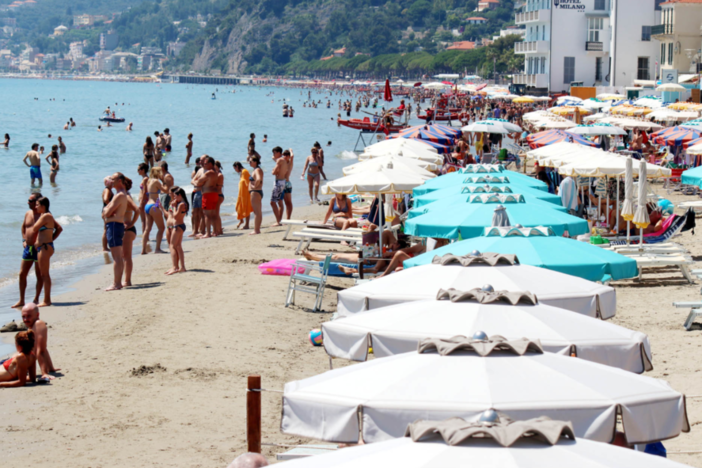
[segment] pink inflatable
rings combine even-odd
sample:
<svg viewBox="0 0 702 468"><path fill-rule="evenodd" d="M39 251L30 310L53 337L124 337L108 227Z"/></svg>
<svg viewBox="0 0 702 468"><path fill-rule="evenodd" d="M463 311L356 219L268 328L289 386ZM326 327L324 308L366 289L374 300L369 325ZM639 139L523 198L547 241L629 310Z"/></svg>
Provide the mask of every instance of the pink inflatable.
<svg viewBox="0 0 702 468"><path fill-rule="evenodd" d="M259 265L258 268L261 273L265 275L272 275L289 276L291 275L292 267L296 260L292 259L278 259ZM298 268L298 273L304 273L304 267L302 268Z"/></svg>

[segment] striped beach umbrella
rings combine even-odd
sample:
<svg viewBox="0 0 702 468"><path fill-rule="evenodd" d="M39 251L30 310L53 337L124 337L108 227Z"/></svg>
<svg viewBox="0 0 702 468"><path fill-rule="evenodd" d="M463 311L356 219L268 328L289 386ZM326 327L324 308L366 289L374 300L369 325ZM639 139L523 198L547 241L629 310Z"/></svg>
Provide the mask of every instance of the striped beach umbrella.
<svg viewBox="0 0 702 468"><path fill-rule="evenodd" d="M573 134L560 130L549 130L530 135L527 138L527 142L532 149L534 149L560 142L570 142L593 147L597 147L597 145L581 136Z"/></svg>
<svg viewBox="0 0 702 468"><path fill-rule="evenodd" d="M461 135L461 131L447 126L439 125L423 125L408 128L403 130L397 134L397 138L404 138L417 139L445 145L452 145L455 140Z"/></svg>
<svg viewBox="0 0 702 468"><path fill-rule="evenodd" d="M650 138L653 142L659 145L672 146L680 146L689 143L702 137L702 130L683 127L673 127L668 129L662 130L651 135Z"/></svg>

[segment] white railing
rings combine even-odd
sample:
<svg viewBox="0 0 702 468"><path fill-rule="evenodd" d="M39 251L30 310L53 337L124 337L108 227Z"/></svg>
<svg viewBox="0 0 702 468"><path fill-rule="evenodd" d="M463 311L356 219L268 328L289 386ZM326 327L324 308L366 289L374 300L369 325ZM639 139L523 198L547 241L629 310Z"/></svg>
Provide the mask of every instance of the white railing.
<svg viewBox="0 0 702 468"><path fill-rule="evenodd" d="M518 74L513 76L513 84L520 84L532 87L543 88L548 88L548 74Z"/></svg>

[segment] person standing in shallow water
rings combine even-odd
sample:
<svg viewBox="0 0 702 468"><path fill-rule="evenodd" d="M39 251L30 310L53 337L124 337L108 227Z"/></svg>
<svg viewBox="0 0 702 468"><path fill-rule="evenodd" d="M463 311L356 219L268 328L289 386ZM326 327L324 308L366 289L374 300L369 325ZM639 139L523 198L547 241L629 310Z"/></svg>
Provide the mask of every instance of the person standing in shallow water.
<svg viewBox="0 0 702 468"><path fill-rule="evenodd" d="M43 183L40 165L41 163L41 159L38 151L39 147L39 143L34 143L32 146L30 151L26 153L25 157L23 158L23 162L26 166L30 168L30 172L31 184L33 187L35 180L39 180L39 187L43 186ZM29 163L26 161L29 160Z"/></svg>
<svg viewBox="0 0 702 468"><path fill-rule="evenodd" d="M43 283L44 299L38 306L41 307L52 305L51 296L52 281L50 275L50 260L55 252L54 241L58 238L62 231L62 227L54 218L50 211L50 202L48 198L42 197L37 202L37 211L40 216L33 228L37 235L35 246L38 252L38 262L42 276Z"/></svg>
<svg viewBox="0 0 702 468"><path fill-rule="evenodd" d="M25 294L27 286L27 278L32 266L34 266L36 277L36 293L33 302L38 303L42 289L43 283L38 261L38 253L34 245L36 238L36 233L33 228L40 216L37 210L37 201L43 196L39 193L34 193L29 196L28 203L29 210L26 213L21 228L21 232L23 240L23 249L21 267L19 275L19 284L20 296L19 301L11 308L22 308L25 304Z"/></svg>
<svg viewBox="0 0 702 468"><path fill-rule="evenodd" d="M187 153L186 152L186 156L185 165L189 164L190 158L192 157L193 143L193 134L189 132L188 137L187 136L188 141L185 146Z"/></svg>

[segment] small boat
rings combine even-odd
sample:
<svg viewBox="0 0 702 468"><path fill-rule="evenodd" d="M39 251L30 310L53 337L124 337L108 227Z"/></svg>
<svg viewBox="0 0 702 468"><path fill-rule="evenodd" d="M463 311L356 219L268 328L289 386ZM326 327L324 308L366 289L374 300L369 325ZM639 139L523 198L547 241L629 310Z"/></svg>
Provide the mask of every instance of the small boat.
<svg viewBox="0 0 702 468"><path fill-rule="evenodd" d="M456 113L452 112L450 113L439 111L435 116L433 110L427 108L427 112L424 114L420 114L416 117L420 118L418 119L427 120L428 117L430 120L441 121L458 121L465 116L463 113Z"/></svg>
<svg viewBox="0 0 702 468"><path fill-rule="evenodd" d="M125 122L125 119L124 118L120 118L104 116L104 117L99 118L100 121L105 122L117 123L121 123Z"/></svg>
<svg viewBox="0 0 702 468"><path fill-rule="evenodd" d="M368 117L364 117L363 119L349 119L347 120L337 119L337 123L339 126L343 126L361 131L367 133L377 132L388 133L397 133L408 126L404 124L393 124L386 128L386 126L376 120L372 120Z"/></svg>

